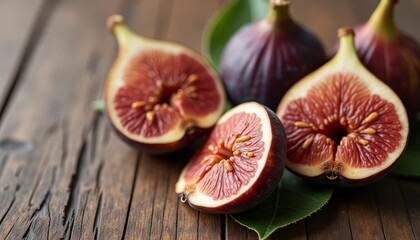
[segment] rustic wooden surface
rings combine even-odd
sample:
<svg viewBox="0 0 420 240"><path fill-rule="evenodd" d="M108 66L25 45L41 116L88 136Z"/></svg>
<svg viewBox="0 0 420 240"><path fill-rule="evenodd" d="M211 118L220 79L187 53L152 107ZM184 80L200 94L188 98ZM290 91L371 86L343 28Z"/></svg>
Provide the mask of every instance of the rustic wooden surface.
<svg viewBox="0 0 420 240"><path fill-rule="evenodd" d="M181 203L174 191L174 185L183 166L192 154L192 149L161 157L153 157L134 151L121 142L110 129L105 118L91 111L91 101L101 97L108 70L117 52L116 42L105 28L106 17L114 13L121 13L136 31L146 36L172 40L186 44L199 51L201 47L201 35L207 19L228 0L119 0L0 0L0 239L256 239L256 234L237 224L229 216L200 213ZM275 232L272 239L420 239L420 180L390 176L366 187L336 191L331 201L323 210L304 220ZM365 21L378 1L348 1L320 0L314 1L294 0L292 8L294 16L320 35L327 49L331 49L335 41L336 29L344 25L351 25ZM405 0L400 3L396 12L397 24L420 41L420 0Z"/></svg>

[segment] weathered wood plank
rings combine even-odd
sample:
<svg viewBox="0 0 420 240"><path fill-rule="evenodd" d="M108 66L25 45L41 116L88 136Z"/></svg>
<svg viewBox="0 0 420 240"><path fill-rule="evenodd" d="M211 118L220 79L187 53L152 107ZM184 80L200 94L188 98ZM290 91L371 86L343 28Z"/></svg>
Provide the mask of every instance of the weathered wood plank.
<svg viewBox="0 0 420 240"><path fill-rule="evenodd" d="M376 202L372 185L368 186L354 189L348 189L344 194L348 212L350 225L353 239L357 240L358 239L362 240L363 239L384 239L385 237L383 232L379 213L377 209Z"/></svg>
<svg viewBox="0 0 420 240"><path fill-rule="evenodd" d="M99 236L103 234L112 238L122 238L137 161L136 153L126 148L120 141L112 138L106 141L97 137L98 122L90 108L90 102L100 95L100 89L115 53L115 42L105 30L105 21L107 16L121 9L123 2L110 1L106 3L102 1L60 1L55 11L29 66L22 75L21 86L14 99L9 103L11 108L20 111L7 111L0 133L0 139L19 139L34 146L26 151L11 151L4 154L3 166L4 170L0 177L1 205L9 206L1 218L0 229L0 238L19 239L23 237L41 237L45 239L73 238L81 236Z"/></svg>
<svg viewBox="0 0 420 240"><path fill-rule="evenodd" d="M401 179L398 181L401 188L402 196L403 196L408 215L415 239L420 239L420 186L420 182L416 179Z"/></svg>
<svg viewBox="0 0 420 240"><path fill-rule="evenodd" d="M23 1L25 0L5 0L0 2L0 29L3 29L0 32L0 74L0 119L5 107L6 103L18 81L20 72L29 59L36 42L40 35L44 26L44 19L49 17L49 7L43 3L47 1L45 0Z"/></svg>
<svg viewBox="0 0 420 240"><path fill-rule="evenodd" d="M163 171L167 165L162 159L155 159L155 162L148 159L142 158L138 175L136 180L129 216L127 224L127 229L125 237L128 239L135 239L141 236L147 236L151 237L152 229L159 229L158 233L162 227L164 209L161 200L166 197L167 191L168 179L166 171Z"/></svg>
<svg viewBox="0 0 420 240"><path fill-rule="evenodd" d="M307 228L307 234L310 239L352 239L352 234L351 232L346 201L346 199L343 193L339 191L335 191L330 202L319 211L306 220Z"/></svg>
<svg viewBox="0 0 420 240"><path fill-rule="evenodd" d="M404 201L403 197L401 194L401 190L398 184L398 180L390 176L374 184L374 189L375 193L376 203L379 213L382 225L382 228L386 239L415 239L413 231L408 214L407 208ZM414 226L419 224L413 223Z"/></svg>
<svg viewBox="0 0 420 240"><path fill-rule="evenodd" d="M97 130L92 132L86 145L90 147L87 154L91 156L86 159L88 165L79 178L80 184L80 188L79 192L75 198L77 200L70 211L74 212L74 221L69 219L69 224L73 224L67 235L73 239L79 239L79 237L86 239L100 238L119 239L124 235L124 228L128 212L130 198L135 177L137 175L139 162L137 157L137 153L131 150L114 135L109 135L109 125L100 117ZM95 137L95 131L99 136Z"/></svg>
<svg viewBox="0 0 420 240"><path fill-rule="evenodd" d="M204 10L201 2L190 0L155 1L149 0L136 1L58 0L46 29L38 34L40 40L30 47L33 51L23 65L21 59L30 30L42 4L38 0L24 6L39 6L21 11L29 11L24 22L23 32L12 32L17 44L15 60L1 66L7 69L9 76L1 79L13 79L18 70L19 86L9 102L0 127L0 216L0 239L61 239L143 239L256 239L256 234L222 215L212 215L199 212L180 202L173 189L181 169L192 154L192 149L168 156L154 157L137 153L120 141L110 129L104 118L91 112L89 103L102 95L102 87L110 65L116 54L116 42L105 29L105 19L112 13L122 13L133 28L144 35L177 41L189 45L199 52L202 31L209 15L225 1L210 1ZM414 239L420 237L419 220L419 181L387 178L377 183L363 188L337 191L333 199L324 209L307 219L277 231L270 239L352 239ZM337 19L356 22L369 13L368 9L376 4L356 2L351 4L320 1L313 8L311 3L296 0L292 8L297 18L314 25L332 45L335 41L335 29L340 23ZM420 36L413 23L413 16L406 15L419 7L417 2L407 0L400 3L402 9L406 9L400 24ZM323 21L314 21L311 12L319 14ZM15 2L6 0L0 3L0 14L4 9L1 4ZM337 18L324 16L331 13ZM0 55L0 63L5 59ZM23 67L16 71L19 64Z"/></svg>

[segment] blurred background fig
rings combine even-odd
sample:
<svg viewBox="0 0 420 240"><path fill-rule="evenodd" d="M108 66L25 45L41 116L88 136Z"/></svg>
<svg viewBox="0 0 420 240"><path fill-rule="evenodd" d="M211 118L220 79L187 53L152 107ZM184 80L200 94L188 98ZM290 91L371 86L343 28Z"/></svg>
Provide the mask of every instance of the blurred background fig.
<svg viewBox="0 0 420 240"><path fill-rule="evenodd" d="M228 96L234 105L244 102L251 101L256 101L267 106L273 110L275 110L283 95L294 83L326 62L326 56L320 40L312 32L298 24L293 20L289 13L289 1L281 0L270 0L271 6L267 15L264 19L249 24L244 26L233 35L226 46L223 52L220 67L221 78L225 85Z"/></svg>
<svg viewBox="0 0 420 240"><path fill-rule="evenodd" d="M388 84L399 96L403 102L408 114L411 119L414 118L420 109L420 47L414 38L400 31L395 24L393 13L398 0L381 0L379 4L367 22L355 28L355 42L358 55L363 64L374 74L380 79Z"/></svg>

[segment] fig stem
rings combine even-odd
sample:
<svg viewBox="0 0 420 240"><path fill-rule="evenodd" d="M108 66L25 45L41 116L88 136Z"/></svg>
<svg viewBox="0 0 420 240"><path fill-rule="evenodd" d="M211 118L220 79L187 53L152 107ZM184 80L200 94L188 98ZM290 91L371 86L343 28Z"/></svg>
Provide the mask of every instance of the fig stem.
<svg viewBox="0 0 420 240"><path fill-rule="evenodd" d="M362 65L358 57L355 49L354 36L354 32L352 28L350 27L343 27L338 30L339 43L340 43L339 49L337 53L334 57L333 60L337 62L341 65L345 67L345 66L354 64L357 65Z"/></svg>
<svg viewBox="0 0 420 240"><path fill-rule="evenodd" d="M122 45L126 46L131 36L134 36L134 34L129 27L125 24L124 19L121 15L111 15L107 20L107 27L109 31L115 35L119 44Z"/></svg>
<svg viewBox="0 0 420 240"><path fill-rule="evenodd" d="M290 1L288 0L270 0L270 4L273 8L274 7L285 5L289 5L290 3Z"/></svg>
<svg viewBox="0 0 420 240"><path fill-rule="evenodd" d="M375 29L378 33L389 39L395 38L398 34L398 30L395 24L394 17L394 5L398 3L398 0L381 0L369 19L368 24L371 28Z"/></svg>
<svg viewBox="0 0 420 240"><path fill-rule="evenodd" d="M270 21L274 23L279 23L284 22L290 20L289 9L290 2L287 0L270 0L270 3L271 7L269 10L267 18Z"/></svg>

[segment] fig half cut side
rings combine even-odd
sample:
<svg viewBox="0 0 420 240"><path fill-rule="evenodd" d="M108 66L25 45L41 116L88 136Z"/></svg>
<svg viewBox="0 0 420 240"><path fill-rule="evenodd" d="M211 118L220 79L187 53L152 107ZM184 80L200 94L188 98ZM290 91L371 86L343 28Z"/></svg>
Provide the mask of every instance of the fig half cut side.
<svg viewBox="0 0 420 240"><path fill-rule="evenodd" d="M378 79L363 66L356 55L354 44L354 34L352 28L343 28L339 30L340 46L337 55L322 67L301 80L288 91L282 100L277 110L277 114L282 121L286 131L288 148L286 166L292 171L306 177L313 178L321 182L337 185L345 185L352 186L366 184L376 180L391 170L404 150L407 141L408 129L407 113L400 99L387 85Z"/></svg>
<svg viewBox="0 0 420 240"><path fill-rule="evenodd" d="M225 106L225 95L221 81L211 67L201 56L184 46L174 43L149 39L136 34L125 24L122 17L117 14L109 18L107 23L109 30L114 34L119 44L119 54L111 70L107 81L105 94L106 112L113 126L121 137L129 143L148 153L164 153L179 149L213 126L222 114Z"/></svg>
<svg viewBox="0 0 420 240"><path fill-rule="evenodd" d="M180 194L182 202L188 201L191 207L204 211L215 213L230 213L243 211L254 206L269 196L280 182L284 170L286 154L286 139L284 129L280 121L274 113L266 107L255 102L250 102L238 105L223 115L216 125L203 147L190 161L182 172L176 185L176 193Z"/></svg>

